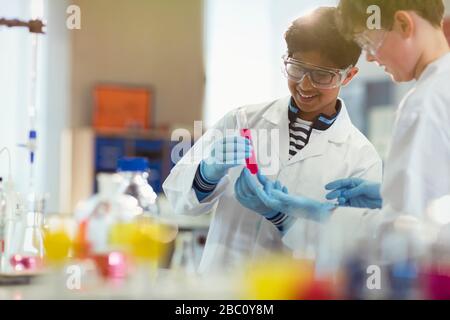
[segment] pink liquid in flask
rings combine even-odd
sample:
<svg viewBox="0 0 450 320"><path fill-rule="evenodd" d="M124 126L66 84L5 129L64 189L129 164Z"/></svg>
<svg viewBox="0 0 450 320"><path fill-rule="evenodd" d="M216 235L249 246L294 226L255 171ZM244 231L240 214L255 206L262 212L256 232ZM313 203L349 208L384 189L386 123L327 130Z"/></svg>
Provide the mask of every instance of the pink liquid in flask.
<svg viewBox="0 0 450 320"><path fill-rule="evenodd" d="M250 129L247 128L249 128L245 110L241 109L237 111L237 122L241 136L248 139L253 147L251 153L250 157L246 159L246 166L253 175L257 174L258 170L258 166L256 161L256 157L253 145L253 142Z"/></svg>

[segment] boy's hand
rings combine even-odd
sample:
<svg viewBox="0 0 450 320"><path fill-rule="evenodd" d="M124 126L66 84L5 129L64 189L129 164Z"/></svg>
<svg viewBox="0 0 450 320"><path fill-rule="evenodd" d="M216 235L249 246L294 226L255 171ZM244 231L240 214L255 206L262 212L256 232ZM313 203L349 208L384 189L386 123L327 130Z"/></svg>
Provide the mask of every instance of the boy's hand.
<svg viewBox="0 0 450 320"><path fill-rule="evenodd" d="M226 136L225 138L218 140L214 143L209 157L201 162L200 167L200 172L207 181L213 183L218 183L221 178L225 176L230 168L244 164L246 159L250 157L252 148L251 144L249 140L239 136Z"/></svg>
<svg viewBox="0 0 450 320"><path fill-rule="evenodd" d="M335 206L331 204L319 202L305 197L289 195L287 189L278 182L272 182L264 176L258 173L258 179L260 183L258 184L248 171L244 169L241 175L242 179L245 181L250 192L258 197L258 203L263 203L265 208L271 209L270 214L283 213L296 218L300 217L317 221L321 221L330 215L331 211Z"/></svg>
<svg viewBox="0 0 450 320"><path fill-rule="evenodd" d="M251 186L253 178L248 169L244 168L240 175L235 184L235 192L236 198L241 205L264 216L265 217L270 219L271 218L278 214L278 212L272 208L266 205L263 200L259 197L258 192ZM264 187L265 190L276 190L283 191L287 192L287 189L282 187L280 181L272 182L264 177L264 181L260 179L263 177L258 171L258 178L260 182ZM263 193L265 192L261 190Z"/></svg>
<svg viewBox="0 0 450 320"><path fill-rule="evenodd" d="M342 179L331 182L324 187L328 190L333 190L325 196L328 200L337 199L340 206L346 206L364 208L369 208L373 209L382 207L382 199L380 193L380 183L371 182L358 178L349 178L347 179Z"/></svg>

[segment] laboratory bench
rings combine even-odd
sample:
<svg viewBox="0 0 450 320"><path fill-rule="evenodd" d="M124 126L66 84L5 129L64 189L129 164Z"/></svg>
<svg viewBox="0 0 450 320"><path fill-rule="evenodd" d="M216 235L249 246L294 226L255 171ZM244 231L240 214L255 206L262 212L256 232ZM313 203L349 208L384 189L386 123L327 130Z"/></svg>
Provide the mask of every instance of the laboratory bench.
<svg viewBox="0 0 450 320"><path fill-rule="evenodd" d="M102 300L129 299L138 300L142 299L161 300L205 300L214 299L227 300L240 298L239 284L228 277L213 277L203 278L189 274L185 274L166 269L160 269L154 279L145 281L141 275L132 275L127 279L117 279L105 281L101 279L81 279L81 288L75 287L70 283L69 267L59 271L59 274L44 274L31 277L27 281L24 275L24 283L15 285L0 285L0 300L33 300L37 299L50 300L75 300L79 299L88 300Z"/></svg>

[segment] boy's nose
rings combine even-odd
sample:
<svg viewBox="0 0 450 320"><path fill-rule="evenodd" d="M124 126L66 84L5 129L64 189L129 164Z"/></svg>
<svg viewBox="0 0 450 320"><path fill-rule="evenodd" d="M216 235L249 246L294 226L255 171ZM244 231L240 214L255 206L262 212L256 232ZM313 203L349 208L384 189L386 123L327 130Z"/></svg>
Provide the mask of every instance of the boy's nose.
<svg viewBox="0 0 450 320"><path fill-rule="evenodd" d="M366 52L366 59L368 62L372 62L376 61L376 57L368 52Z"/></svg>
<svg viewBox="0 0 450 320"><path fill-rule="evenodd" d="M306 74L303 78L303 79L298 82L297 87L301 89L302 91L306 91L310 90L314 88L311 82L309 74Z"/></svg>

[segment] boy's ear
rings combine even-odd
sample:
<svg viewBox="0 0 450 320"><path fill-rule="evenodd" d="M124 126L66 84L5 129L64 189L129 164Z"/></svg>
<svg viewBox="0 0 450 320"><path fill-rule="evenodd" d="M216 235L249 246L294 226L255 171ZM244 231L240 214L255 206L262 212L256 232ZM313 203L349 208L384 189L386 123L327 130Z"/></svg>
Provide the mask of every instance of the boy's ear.
<svg viewBox="0 0 450 320"><path fill-rule="evenodd" d="M400 10L401 11L397 11L394 15L394 22L393 29L401 34L403 38L407 38L411 37L414 31L415 27L415 23L413 18L409 12L408 11Z"/></svg>
<svg viewBox="0 0 450 320"><path fill-rule="evenodd" d="M351 81L356 75L359 71L359 68L357 67L353 67L348 71L346 79L343 81L342 86L345 86L351 82Z"/></svg>

